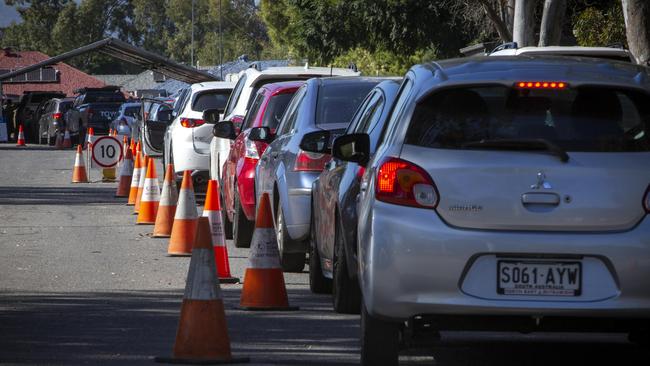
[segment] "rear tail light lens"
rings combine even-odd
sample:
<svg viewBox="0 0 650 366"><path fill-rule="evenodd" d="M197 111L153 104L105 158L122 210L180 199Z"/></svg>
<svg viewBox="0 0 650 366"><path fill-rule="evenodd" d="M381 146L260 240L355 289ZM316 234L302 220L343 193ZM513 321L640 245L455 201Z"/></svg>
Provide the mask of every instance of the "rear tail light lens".
<svg viewBox="0 0 650 366"><path fill-rule="evenodd" d="M204 124L204 120L200 119L185 118L181 118L180 122L181 126L188 128L192 128L197 127Z"/></svg>
<svg viewBox="0 0 650 366"><path fill-rule="evenodd" d="M324 168L326 163L330 160L331 156L328 154L323 154L307 152L300 149L295 161L294 171L322 171Z"/></svg>
<svg viewBox="0 0 650 366"><path fill-rule="evenodd" d="M245 158L258 159L259 159L259 153L256 144L252 141L251 141L247 139L245 141Z"/></svg>
<svg viewBox="0 0 650 366"><path fill-rule="evenodd" d="M375 191L377 199L381 201L400 205L429 208L434 208L437 206L439 199L438 191L433 181L426 171L414 164L404 160L396 158L389 158L381 164L378 173Z"/></svg>
<svg viewBox="0 0 650 366"><path fill-rule="evenodd" d="M54 113L53 116L54 119L57 120L62 118L62 113Z"/></svg>
<svg viewBox="0 0 650 366"><path fill-rule="evenodd" d="M516 83L516 86L521 89L566 89L568 86L566 82L558 81L521 81Z"/></svg>
<svg viewBox="0 0 650 366"><path fill-rule="evenodd" d="M648 186L643 202L646 213L650 213L650 186Z"/></svg>

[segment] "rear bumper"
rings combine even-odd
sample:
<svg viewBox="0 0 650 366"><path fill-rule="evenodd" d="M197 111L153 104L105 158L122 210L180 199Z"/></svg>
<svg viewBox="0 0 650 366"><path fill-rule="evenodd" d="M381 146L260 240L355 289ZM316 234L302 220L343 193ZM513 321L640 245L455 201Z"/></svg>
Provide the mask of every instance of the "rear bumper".
<svg viewBox="0 0 650 366"><path fill-rule="evenodd" d="M363 201L359 215L359 266L360 282L365 304L371 314L388 318L404 320L419 314L440 315L577 317L590 318L650 318L650 220L647 216L639 225L630 231L611 233L559 233L465 230L449 227L431 210L399 206L372 200L370 207ZM553 297L500 295L496 292L497 274L492 259L499 256L513 258L575 258L583 262L582 295L569 297Z"/></svg>

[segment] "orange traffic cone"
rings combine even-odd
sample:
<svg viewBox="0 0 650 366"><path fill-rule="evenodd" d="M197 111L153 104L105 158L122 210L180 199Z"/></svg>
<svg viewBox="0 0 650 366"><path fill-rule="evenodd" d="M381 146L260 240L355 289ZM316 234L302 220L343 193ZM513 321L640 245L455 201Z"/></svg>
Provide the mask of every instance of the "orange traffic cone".
<svg viewBox="0 0 650 366"><path fill-rule="evenodd" d="M280 258L272 219L268 194L264 193L261 198L257 212L255 227L250 247L249 266L245 271L244 282L240 302L240 307L247 310L297 310L298 308L289 306L287 294L280 262Z"/></svg>
<svg viewBox="0 0 650 366"><path fill-rule="evenodd" d="M86 148L90 149L95 139L94 138L94 129L93 127L89 127L87 130L87 133Z"/></svg>
<svg viewBox="0 0 650 366"><path fill-rule="evenodd" d="M72 147L72 143L70 134L68 130L66 129L65 129L62 146L62 148L67 149Z"/></svg>
<svg viewBox="0 0 650 366"><path fill-rule="evenodd" d="M118 187L116 192L115 197L129 197L130 185L132 180L132 176L134 168L133 159L131 152L128 148L126 151L126 156L120 168L120 174Z"/></svg>
<svg viewBox="0 0 650 366"><path fill-rule="evenodd" d="M142 196L141 198L139 211L136 223L139 224L154 224L155 222L160 199L160 189L157 174L156 175L155 161L153 158L149 158L147 170Z"/></svg>
<svg viewBox="0 0 650 366"><path fill-rule="evenodd" d="M123 158L117 163L120 164L120 165L124 163L124 158L125 160L127 150L129 150L129 143L128 138L127 136L123 136L123 154L124 152Z"/></svg>
<svg viewBox="0 0 650 366"><path fill-rule="evenodd" d="M150 158L146 155L144 155L143 165L141 171L141 173L138 185L138 189L133 212L134 215L139 213L140 206L142 194L144 189L144 185L146 178L147 170Z"/></svg>
<svg viewBox="0 0 650 366"><path fill-rule="evenodd" d="M26 146L24 134L23 125L19 125L19 129L16 146L22 147Z"/></svg>
<svg viewBox="0 0 650 366"><path fill-rule="evenodd" d="M192 245L196 232L198 214L196 208L196 202L193 187L192 179L190 171L186 170L183 175L183 179L181 185L177 207L172 228L168 250L168 255L175 256L190 255L192 250Z"/></svg>
<svg viewBox="0 0 650 366"><path fill-rule="evenodd" d="M142 173L142 163L141 156L138 152L135 156L134 168L133 169L130 188L128 202L127 200L127 205L134 205L137 197L139 181L140 181L140 177Z"/></svg>
<svg viewBox="0 0 650 366"><path fill-rule="evenodd" d="M81 145L78 145L77 150L75 157L75 161L73 170L72 183L88 183L88 179L85 167L83 156L83 151Z"/></svg>
<svg viewBox="0 0 650 366"><path fill-rule="evenodd" d="M172 164L168 164L167 167L163 184L162 192L153 233L153 237L165 238L170 237L175 214L178 197L178 193L174 178L174 169Z"/></svg>
<svg viewBox="0 0 650 366"><path fill-rule="evenodd" d="M207 188L205 203L202 216L209 218L212 237L212 241L214 248L215 261L217 265L217 273L221 283L238 283L239 279L231 276L225 237L223 229L222 218L219 196L219 185L217 180L209 180Z"/></svg>
<svg viewBox="0 0 650 366"><path fill-rule="evenodd" d="M196 238L194 242L181 311L172 357L156 357L155 362L166 363L208 364L239 363L249 362L249 358L236 358L232 357L223 301L219 282L215 275L215 263L213 259L209 219L200 217Z"/></svg>
<svg viewBox="0 0 650 366"><path fill-rule="evenodd" d="M129 147L131 150L134 157L136 156L136 148L135 141L133 140L131 140Z"/></svg>

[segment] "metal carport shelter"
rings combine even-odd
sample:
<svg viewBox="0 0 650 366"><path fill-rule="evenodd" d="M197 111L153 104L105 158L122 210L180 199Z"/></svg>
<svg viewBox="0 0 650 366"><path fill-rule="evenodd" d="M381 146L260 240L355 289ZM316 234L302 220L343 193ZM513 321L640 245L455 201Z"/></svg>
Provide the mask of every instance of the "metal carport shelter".
<svg viewBox="0 0 650 366"><path fill-rule="evenodd" d="M0 75L0 86L2 81L50 65L55 64L86 53L96 51L109 56L134 64L146 69L158 72L170 78L182 81L188 83L193 83L209 81L219 81L219 77L173 61L167 58L131 45L123 41L113 38L107 38L101 40L26 67L21 68L5 74ZM0 88L0 96L2 92Z"/></svg>

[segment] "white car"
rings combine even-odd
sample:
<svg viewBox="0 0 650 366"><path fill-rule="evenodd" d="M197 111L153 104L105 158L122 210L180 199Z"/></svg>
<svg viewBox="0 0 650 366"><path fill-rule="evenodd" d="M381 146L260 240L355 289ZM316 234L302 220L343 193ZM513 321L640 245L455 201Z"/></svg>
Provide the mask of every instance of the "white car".
<svg viewBox="0 0 650 366"><path fill-rule="evenodd" d="M513 42L501 45L494 50L489 56L508 56L531 55L564 56L599 58L618 61L635 63L629 51L621 48L607 47L592 47L570 46L527 47L517 48L517 44Z"/></svg>
<svg viewBox="0 0 650 366"><path fill-rule="evenodd" d="M229 99L224 112L222 121L232 121L238 131L256 93L263 85L277 82L295 80L304 80L316 77L329 76L359 76L359 72L353 69L339 68L301 66L285 67L270 67L266 69L260 70L258 64L254 64L247 69L240 72L238 80ZM230 149L230 140L214 137L211 142L210 151L210 177L218 180L221 176L221 171Z"/></svg>
<svg viewBox="0 0 650 366"><path fill-rule="evenodd" d="M224 109L235 83L227 82L205 82L193 84L182 94L175 107L175 113L173 121L167 129L164 138L164 163L173 162L176 175L179 180L184 170L190 170L194 179L194 184L203 185L207 182L210 165L210 144L213 136L212 131L213 125L203 121L203 111L207 109Z"/></svg>

